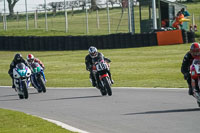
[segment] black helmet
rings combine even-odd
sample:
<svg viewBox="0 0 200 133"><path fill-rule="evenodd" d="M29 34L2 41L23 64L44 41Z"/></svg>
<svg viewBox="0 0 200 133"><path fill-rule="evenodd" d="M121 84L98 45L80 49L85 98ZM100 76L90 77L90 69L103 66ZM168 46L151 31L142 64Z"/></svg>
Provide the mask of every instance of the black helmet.
<svg viewBox="0 0 200 133"><path fill-rule="evenodd" d="M22 55L18 53L17 53L14 58L14 61L17 62L21 61L22 57Z"/></svg>

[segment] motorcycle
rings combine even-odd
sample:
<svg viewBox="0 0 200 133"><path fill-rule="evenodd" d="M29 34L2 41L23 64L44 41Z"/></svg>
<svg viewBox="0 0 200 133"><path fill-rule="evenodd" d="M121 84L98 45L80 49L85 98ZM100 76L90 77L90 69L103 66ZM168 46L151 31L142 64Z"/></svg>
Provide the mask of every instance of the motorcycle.
<svg viewBox="0 0 200 133"><path fill-rule="evenodd" d="M190 66L191 82L193 92L193 96L196 98L198 106L200 107L200 58L195 58L193 61L191 66Z"/></svg>
<svg viewBox="0 0 200 133"><path fill-rule="evenodd" d="M39 63L35 62L31 64L32 71L31 78L31 82L33 86L33 87L37 89L38 93L44 92L44 93L46 92L46 88L45 83L46 85L46 80L44 74L43 69L40 65Z"/></svg>
<svg viewBox="0 0 200 133"><path fill-rule="evenodd" d="M92 71L94 75L97 86L97 89L99 89L103 97L104 96L108 94L110 96L112 95L111 84L112 86L111 80L108 73L109 68L109 64L106 61L103 60L96 62L94 66L93 64Z"/></svg>
<svg viewBox="0 0 200 133"><path fill-rule="evenodd" d="M31 73L31 69L30 71L29 67L25 66L25 64L24 63L20 63L15 66L17 67L13 69L13 72L14 84L16 88L16 90L20 99L24 99L22 98L28 99L28 89L30 82L29 77L30 79Z"/></svg>

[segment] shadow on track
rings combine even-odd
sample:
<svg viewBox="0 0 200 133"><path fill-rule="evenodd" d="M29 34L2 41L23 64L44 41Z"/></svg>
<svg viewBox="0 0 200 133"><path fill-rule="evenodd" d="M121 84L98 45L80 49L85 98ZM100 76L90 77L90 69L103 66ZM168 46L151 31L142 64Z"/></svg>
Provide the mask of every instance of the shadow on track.
<svg viewBox="0 0 200 133"><path fill-rule="evenodd" d="M41 101L45 101L58 100L65 100L78 99L83 99L90 98L103 97L100 95L96 96L87 96L77 97L73 97L63 98L49 99L45 100L41 100Z"/></svg>
<svg viewBox="0 0 200 133"><path fill-rule="evenodd" d="M13 94L11 95L4 95L0 96L1 97L7 97L18 96L18 94ZM30 95L35 94L40 94L37 92L33 92L35 93L29 93Z"/></svg>
<svg viewBox="0 0 200 133"><path fill-rule="evenodd" d="M18 98L14 99L8 99L0 100L1 101L13 101L22 100Z"/></svg>
<svg viewBox="0 0 200 133"><path fill-rule="evenodd" d="M6 95L0 96L1 97L14 97L14 96L18 98L14 99L6 99L0 100L1 101L13 101L18 100L22 100L24 99L19 99L18 96L18 94L15 94L11 95ZM29 95L40 94L36 92L32 93L29 93Z"/></svg>
<svg viewBox="0 0 200 133"><path fill-rule="evenodd" d="M0 96L1 97L7 97L18 96L17 94L12 94L14 95L4 95Z"/></svg>
<svg viewBox="0 0 200 133"><path fill-rule="evenodd" d="M168 113L172 113L187 112L191 112L200 111L200 108L193 108L189 109L181 109L167 110L156 111L152 111L142 112L134 113L122 114L125 115L136 115L151 114L155 114Z"/></svg>

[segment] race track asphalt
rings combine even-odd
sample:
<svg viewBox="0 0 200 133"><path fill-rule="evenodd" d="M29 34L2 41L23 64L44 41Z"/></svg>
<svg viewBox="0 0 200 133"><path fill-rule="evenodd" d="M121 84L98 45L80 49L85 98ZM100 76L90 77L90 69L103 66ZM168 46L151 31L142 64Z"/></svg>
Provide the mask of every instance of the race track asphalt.
<svg viewBox="0 0 200 133"><path fill-rule="evenodd" d="M187 94L187 89L168 89L160 88L156 89L152 88L113 88L113 96L101 96L99 90L92 88L47 88L47 92L39 94L37 92L34 88L29 88L29 98L26 100L19 100L18 96L12 88L8 87L0 87L0 108L15 110L42 117L59 121L85 131L92 133L199 133L200 129L199 123L200 121L200 110L195 99Z"/></svg>

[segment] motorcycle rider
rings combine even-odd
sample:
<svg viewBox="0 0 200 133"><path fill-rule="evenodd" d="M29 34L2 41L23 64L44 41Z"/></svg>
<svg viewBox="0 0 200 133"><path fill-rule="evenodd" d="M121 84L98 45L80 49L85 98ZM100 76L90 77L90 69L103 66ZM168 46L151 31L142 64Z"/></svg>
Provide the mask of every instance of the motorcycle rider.
<svg viewBox="0 0 200 133"><path fill-rule="evenodd" d="M44 64L41 62L43 61L41 61L37 58L34 57L33 54L28 54L27 57L27 61L29 64L30 65L35 62L37 62L43 69L44 71L45 69ZM36 86L32 80L32 77L31 79L31 83L34 88L38 88ZM43 75L45 82L47 82L47 81L45 77L44 72Z"/></svg>
<svg viewBox="0 0 200 133"><path fill-rule="evenodd" d="M200 57L200 44L196 42L192 43L192 44L190 48L190 51L187 52L184 57L183 60L181 68L181 71L184 76L184 79L187 80L188 85L189 89L188 93L189 95L193 95L193 91L191 83L190 67L194 59L194 58L199 57Z"/></svg>
<svg viewBox="0 0 200 133"><path fill-rule="evenodd" d="M13 69L15 68L18 63L23 63L27 66L30 67L26 60L25 61L20 53L16 53L18 54L15 54L14 58L10 65L10 69L9 69L8 73L12 79L12 88L15 88L14 81L13 73Z"/></svg>
<svg viewBox="0 0 200 133"><path fill-rule="evenodd" d="M30 65L34 62L38 62L36 63L40 64L40 66L44 69L45 68L43 63L41 62L43 61L41 61L37 58L34 57L33 54L28 54L27 57L27 61L29 64Z"/></svg>
<svg viewBox="0 0 200 133"><path fill-rule="evenodd" d="M97 48L93 46L90 46L88 50L89 52L88 56L87 54L85 58L86 70L90 72L90 78L92 82L92 86L95 87L97 86L95 78L93 74L92 72L92 68L95 62L97 62L99 60L104 60L108 63L112 62L111 61L110 59L106 58L105 58L103 54L99 52L97 52ZM109 71L108 69L108 73L111 80L112 85L114 82L111 77L110 69ZM100 78L96 78L98 81L99 79ZM99 76L97 75L96 75L97 77Z"/></svg>

